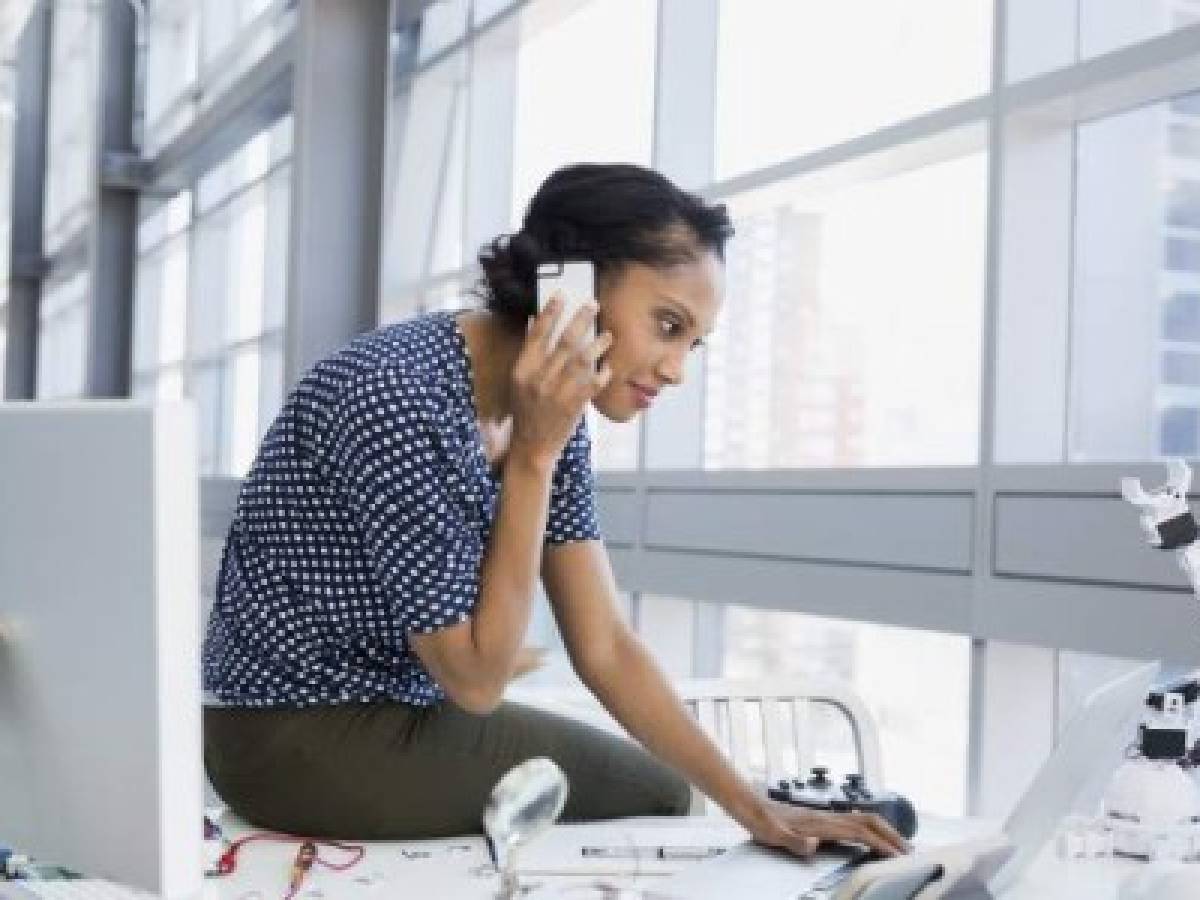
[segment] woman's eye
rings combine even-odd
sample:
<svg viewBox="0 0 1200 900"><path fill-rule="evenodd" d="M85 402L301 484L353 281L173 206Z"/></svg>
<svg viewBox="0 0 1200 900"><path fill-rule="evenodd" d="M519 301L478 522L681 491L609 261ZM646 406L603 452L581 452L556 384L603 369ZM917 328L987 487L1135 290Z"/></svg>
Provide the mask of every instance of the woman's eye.
<svg viewBox="0 0 1200 900"><path fill-rule="evenodd" d="M673 336L677 334L681 327L678 322L665 318L660 320L660 325L662 332L665 336Z"/></svg>

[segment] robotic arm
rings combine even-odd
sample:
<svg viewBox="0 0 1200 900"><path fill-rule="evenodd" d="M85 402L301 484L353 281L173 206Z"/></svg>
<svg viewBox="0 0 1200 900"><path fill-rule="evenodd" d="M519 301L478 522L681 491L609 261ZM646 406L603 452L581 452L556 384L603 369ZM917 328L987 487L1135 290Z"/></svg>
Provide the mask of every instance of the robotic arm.
<svg viewBox="0 0 1200 900"><path fill-rule="evenodd" d="M1189 506L1187 496L1192 476L1191 469L1183 459L1173 459L1168 464L1168 482L1148 493L1142 487L1139 479L1131 477L1122 478L1120 484L1122 496L1141 512L1140 523L1150 545L1158 549L1177 551L1177 558L1195 591L1200 592L1200 532Z"/></svg>

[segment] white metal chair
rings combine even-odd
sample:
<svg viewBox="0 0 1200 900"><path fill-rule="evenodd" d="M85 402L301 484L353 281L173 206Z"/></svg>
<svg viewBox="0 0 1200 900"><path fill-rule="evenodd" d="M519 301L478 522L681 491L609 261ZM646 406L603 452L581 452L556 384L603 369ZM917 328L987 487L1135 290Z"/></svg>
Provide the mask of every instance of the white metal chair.
<svg viewBox="0 0 1200 900"><path fill-rule="evenodd" d="M842 717L849 728L851 744L852 768L861 773L867 786L881 788L884 783L881 751L874 721L861 698L845 684L834 679L806 678L789 682L739 681L712 678L690 679L676 684L682 698L705 732L718 744L738 769L758 782L770 783L779 778L806 775L813 765L831 766L834 760L818 757L816 747L819 732L817 710L824 706Z"/></svg>
<svg viewBox="0 0 1200 900"><path fill-rule="evenodd" d="M884 784L881 752L874 721L860 697L837 679L807 678L777 683L703 678L677 681L676 686L685 703L703 729L745 775L765 784L781 777L793 777L806 774L811 766L833 761L816 758L817 718L814 710L823 705L844 718L851 734L853 764L870 788L881 788ZM592 696L580 687L522 687L515 684L508 693L509 699L571 715L608 730L624 733ZM693 809L701 809L700 796Z"/></svg>

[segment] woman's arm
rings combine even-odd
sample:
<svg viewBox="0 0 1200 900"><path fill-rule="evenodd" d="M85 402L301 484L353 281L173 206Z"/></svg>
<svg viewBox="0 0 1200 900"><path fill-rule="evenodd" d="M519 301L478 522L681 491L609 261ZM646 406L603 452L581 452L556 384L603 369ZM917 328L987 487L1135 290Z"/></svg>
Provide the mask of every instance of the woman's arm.
<svg viewBox="0 0 1200 900"><path fill-rule="evenodd" d="M548 509L553 464L512 457L506 463L498 510L481 568L479 598L473 615L462 623L432 633L411 635L412 647L428 671L458 705L468 711L483 714L495 708L516 665L517 656L527 630Z"/></svg>
<svg viewBox="0 0 1200 900"><path fill-rule="evenodd" d="M762 796L736 772L710 738L699 727L637 636L622 622L615 608L616 587L604 548L597 540L563 545L547 552L543 566L543 578L573 663L579 675L614 717L650 751L679 771L745 827L758 841L803 855L813 852L820 839L845 840L863 844L890 855L907 849L903 838L878 816L863 814L827 814L774 803Z"/></svg>
<svg viewBox="0 0 1200 900"><path fill-rule="evenodd" d="M590 399L609 381L609 369L595 365L612 340L606 333L590 341L585 338L595 316L595 306L582 308L554 349L549 346L549 336L562 302L554 299L534 321L513 371L513 436L506 456L498 508L480 569L479 596L471 618L457 625L426 634L411 634L411 645L427 670L457 704L470 712L487 713L497 706L513 670L529 623L531 604L539 572L554 469L562 451Z"/></svg>

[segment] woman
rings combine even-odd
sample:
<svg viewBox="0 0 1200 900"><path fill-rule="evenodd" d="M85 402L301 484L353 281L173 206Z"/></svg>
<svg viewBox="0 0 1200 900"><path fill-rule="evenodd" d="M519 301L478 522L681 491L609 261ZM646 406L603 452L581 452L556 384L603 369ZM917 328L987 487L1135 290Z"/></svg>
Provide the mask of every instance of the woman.
<svg viewBox="0 0 1200 900"><path fill-rule="evenodd" d="M723 253L732 228L723 206L709 206L652 171L629 165L575 165L552 174L534 196L518 234L496 240L480 254L486 311L428 314L364 335L305 374L268 432L241 491L226 545L204 652L206 767L215 788L237 812L258 825L307 835L370 839L428 837L478 831L485 798L502 773L530 756L550 756L565 770L571 787L566 819L685 813L691 781L763 842L807 855L822 837L855 841L889 854L903 850L903 840L879 817L830 815L774 804L745 783L698 728L642 645L617 613L617 590L596 523L585 406L622 423L648 407L662 387L681 384L686 357L711 330L722 301ZM585 684L645 748L561 717L500 701L517 666L538 576L543 580L574 667ZM597 305L579 311L555 347L547 340L561 302L536 315L534 273L539 262L587 258L597 271Z"/></svg>

